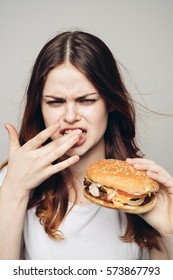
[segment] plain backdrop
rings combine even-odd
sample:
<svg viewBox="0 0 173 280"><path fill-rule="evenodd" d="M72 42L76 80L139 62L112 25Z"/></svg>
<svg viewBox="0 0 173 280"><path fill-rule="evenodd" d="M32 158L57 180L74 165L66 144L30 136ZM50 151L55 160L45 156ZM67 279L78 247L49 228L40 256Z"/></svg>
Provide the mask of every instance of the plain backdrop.
<svg viewBox="0 0 173 280"><path fill-rule="evenodd" d="M4 123L9 122L19 128L22 109L22 100L32 67L38 53L45 43L59 32L78 29L92 33L101 38L109 47L112 51L116 59L121 62L125 81L136 103L140 103L137 107L138 118L137 121L137 139L146 157L152 159L173 173L173 150L172 146L173 140L173 106L173 6L173 0L86 0L29 0L0 0L0 163L7 158L9 146L7 133L4 127ZM150 112L155 110L157 113ZM144 109L146 106L149 110Z"/></svg>

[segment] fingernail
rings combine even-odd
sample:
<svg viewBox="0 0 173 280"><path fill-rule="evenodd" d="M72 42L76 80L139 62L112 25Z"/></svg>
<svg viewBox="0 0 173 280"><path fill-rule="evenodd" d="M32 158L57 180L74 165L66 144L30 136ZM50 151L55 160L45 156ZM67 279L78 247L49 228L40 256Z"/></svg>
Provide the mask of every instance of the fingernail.
<svg viewBox="0 0 173 280"><path fill-rule="evenodd" d="M8 130L8 124L6 123L4 124L3 124L6 130Z"/></svg>
<svg viewBox="0 0 173 280"><path fill-rule="evenodd" d="M82 131L81 130L77 130L77 134L82 135Z"/></svg>

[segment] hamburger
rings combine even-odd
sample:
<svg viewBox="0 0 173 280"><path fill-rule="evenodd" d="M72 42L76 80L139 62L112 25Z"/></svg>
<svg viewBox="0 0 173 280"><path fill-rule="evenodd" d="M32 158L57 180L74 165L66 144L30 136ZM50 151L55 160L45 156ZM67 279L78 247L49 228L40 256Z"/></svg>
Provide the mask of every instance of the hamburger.
<svg viewBox="0 0 173 280"><path fill-rule="evenodd" d="M87 167L86 173L86 177L84 180L84 196L90 201L101 206L116 209L128 213L137 214L141 214L150 211L154 206L156 202L156 193L159 189L159 184L147 176L145 171L141 171L137 170L130 165L124 161L112 159L102 159L104 160L99 160L91 164Z"/></svg>

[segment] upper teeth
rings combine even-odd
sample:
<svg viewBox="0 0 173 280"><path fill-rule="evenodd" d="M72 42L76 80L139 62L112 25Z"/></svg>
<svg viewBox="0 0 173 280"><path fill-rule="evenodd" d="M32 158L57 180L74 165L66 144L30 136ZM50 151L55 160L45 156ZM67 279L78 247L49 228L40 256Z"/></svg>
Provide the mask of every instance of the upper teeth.
<svg viewBox="0 0 173 280"><path fill-rule="evenodd" d="M68 129L63 131L63 135L71 134L70 133L74 130ZM87 133L85 131L82 131L82 136L83 136Z"/></svg>
<svg viewBox="0 0 173 280"><path fill-rule="evenodd" d="M72 130L66 130L62 133L65 135L66 135L72 132Z"/></svg>

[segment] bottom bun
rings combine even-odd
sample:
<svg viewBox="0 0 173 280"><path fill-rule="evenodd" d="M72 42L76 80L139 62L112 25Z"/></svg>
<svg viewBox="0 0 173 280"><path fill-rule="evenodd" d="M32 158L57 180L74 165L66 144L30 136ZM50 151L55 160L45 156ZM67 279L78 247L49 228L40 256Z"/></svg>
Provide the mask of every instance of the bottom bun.
<svg viewBox="0 0 173 280"><path fill-rule="evenodd" d="M137 206L124 205L120 206L119 205L117 206L113 203L105 201L101 199L94 197L88 192L87 188L84 188L84 195L87 199L93 203L98 205L101 206L118 210L124 212L132 214L142 214L148 212L153 209L154 206L156 202L156 197L154 193L152 194L151 199L149 202L143 205Z"/></svg>

